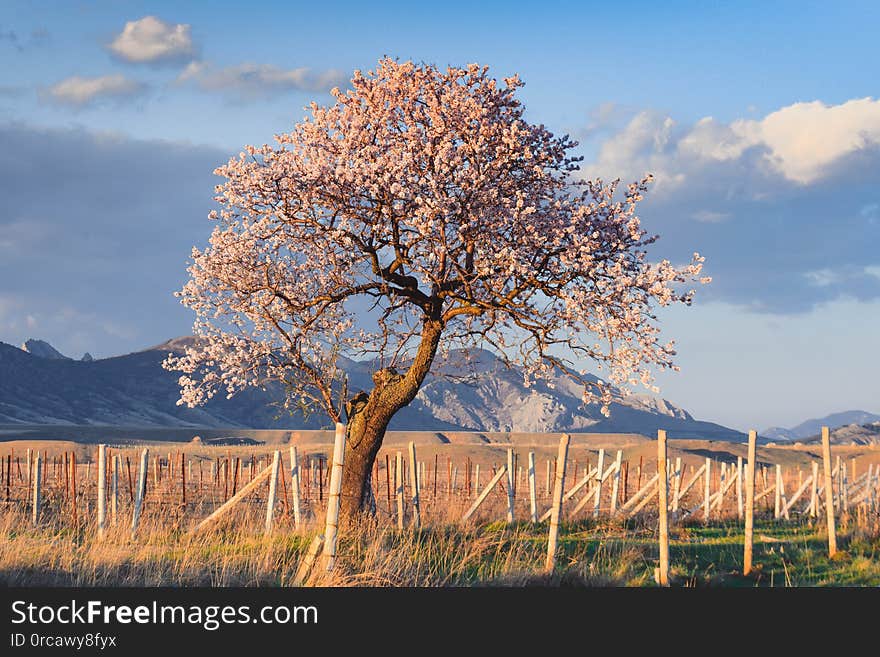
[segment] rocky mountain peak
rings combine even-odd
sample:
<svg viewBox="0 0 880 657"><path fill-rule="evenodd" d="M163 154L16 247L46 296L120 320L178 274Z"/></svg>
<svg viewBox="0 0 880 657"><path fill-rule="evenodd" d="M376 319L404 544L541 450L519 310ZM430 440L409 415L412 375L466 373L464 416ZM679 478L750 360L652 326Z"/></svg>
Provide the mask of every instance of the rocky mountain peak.
<svg viewBox="0 0 880 657"><path fill-rule="evenodd" d="M53 347L47 342L42 340L30 338L21 345L22 350L32 355L40 358L56 360L70 360L70 358L62 354Z"/></svg>

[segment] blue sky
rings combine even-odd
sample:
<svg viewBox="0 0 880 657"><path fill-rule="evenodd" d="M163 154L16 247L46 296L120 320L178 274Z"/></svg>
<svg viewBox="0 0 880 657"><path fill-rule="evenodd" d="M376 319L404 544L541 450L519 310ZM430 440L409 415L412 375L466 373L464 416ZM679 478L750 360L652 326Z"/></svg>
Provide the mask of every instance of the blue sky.
<svg viewBox="0 0 880 657"><path fill-rule="evenodd" d="M784 425L854 407L879 413L877 332L880 324L880 107L879 3L640 3L327 3L7 2L0 6L0 214L0 341L19 343L29 336L47 339L69 355L107 356L136 350L189 331L192 316L170 295L183 281L189 248L207 241L214 168L245 144L267 142L303 116L308 102L328 103L327 89L386 55L438 64L486 63L497 77L520 73L528 119L580 139L584 175L630 179L651 171L657 179L640 212L645 228L662 236L651 254L679 261L700 250L714 283L701 289L694 307L661 313L666 335L678 341L682 372L660 374L662 394L699 417L742 429Z"/></svg>

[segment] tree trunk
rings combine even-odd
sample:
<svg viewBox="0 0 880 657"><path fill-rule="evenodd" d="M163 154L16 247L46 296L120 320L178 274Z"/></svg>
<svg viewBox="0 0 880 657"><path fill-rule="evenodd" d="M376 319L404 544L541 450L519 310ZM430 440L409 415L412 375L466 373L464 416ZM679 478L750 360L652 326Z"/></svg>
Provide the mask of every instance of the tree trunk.
<svg viewBox="0 0 880 657"><path fill-rule="evenodd" d="M423 326L419 348L413 361L406 373L402 375L392 368L385 368L373 374L374 389L369 393L360 392L349 401L346 408L348 420L340 506L340 522L348 524L358 520L361 515L370 511L371 489L371 477L374 461L381 447L387 427L395 413L410 403L415 397L433 361L443 328L440 320L426 320Z"/></svg>

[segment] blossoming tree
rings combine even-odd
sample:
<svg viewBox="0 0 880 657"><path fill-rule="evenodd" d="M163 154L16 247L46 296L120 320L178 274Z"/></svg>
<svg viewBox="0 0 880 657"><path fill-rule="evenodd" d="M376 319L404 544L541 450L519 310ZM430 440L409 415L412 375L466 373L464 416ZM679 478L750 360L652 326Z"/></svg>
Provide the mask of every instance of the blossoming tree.
<svg viewBox="0 0 880 657"><path fill-rule="evenodd" d="M189 280L178 295L196 314L197 343L164 364L180 371L181 403L197 406L219 392L229 394L273 380L284 383L288 404L324 411L330 420L348 423L341 504L342 515L350 520L371 504L370 472L391 418L414 399L437 356L452 347L488 346L507 362L520 365L530 381L555 369L584 384L584 403L601 402L606 413L611 391L585 377L584 362L600 368L609 383L652 386L652 369L674 367L672 343L660 344L653 306L692 301L693 290L679 290L681 284L700 279L701 256L684 266L648 262L644 248L656 239L643 231L635 211L649 180L618 190L616 184L574 179L580 159L570 153L577 143L526 121L516 91L523 85L516 76L497 82L483 66L440 69L386 58L367 74L356 71L347 92L334 89L332 106L311 105L311 115L275 139L276 146L250 147L214 172L227 180L216 188L220 209L210 214L217 223L205 250L193 249ZM371 390L349 391L338 359L343 356L374 362Z"/></svg>

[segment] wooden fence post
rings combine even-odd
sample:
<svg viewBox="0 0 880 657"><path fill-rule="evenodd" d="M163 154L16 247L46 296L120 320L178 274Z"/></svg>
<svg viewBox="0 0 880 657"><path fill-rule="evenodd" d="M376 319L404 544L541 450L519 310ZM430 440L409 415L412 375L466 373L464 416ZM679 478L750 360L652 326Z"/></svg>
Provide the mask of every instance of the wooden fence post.
<svg viewBox="0 0 880 657"><path fill-rule="evenodd" d="M703 519L704 523L708 523L710 518L710 497L711 475L711 459L707 456L705 465L706 465L704 485L704 501L703 505L704 509L704 515Z"/></svg>
<svg viewBox="0 0 880 657"><path fill-rule="evenodd" d="M280 450L275 450L273 456L272 469L269 480L269 490L267 499L267 503L264 532L264 536L271 533L274 517L274 512L281 461L281 454Z"/></svg>
<svg viewBox="0 0 880 657"><path fill-rule="evenodd" d="M612 495L611 499L610 512L612 515L616 512L618 503L620 481L621 477L622 450L618 450L616 456L614 472L614 479L612 489Z"/></svg>
<svg viewBox="0 0 880 657"><path fill-rule="evenodd" d="M496 473L471 506L462 517L462 521L467 521L487 497L492 490L506 473L506 466L502 465L500 470Z"/></svg>
<svg viewBox="0 0 880 657"><path fill-rule="evenodd" d="M106 444L99 444L98 449L97 490L97 513L98 535L99 539L103 538L105 534L106 518Z"/></svg>
<svg viewBox="0 0 880 657"><path fill-rule="evenodd" d="M744 515L743 498L743 458L740 456L737 457L737 475L736 473L737 481L736 490L738 519L742 520Z"/></svg>
<svg viewBox="0 0 880 657"><path fill-rule="evenodd" d="M116 526L117 522L119 489L119 470L121 466L121 458L118 454L114 454L112 463L113 463L111 479L110 501L111 523L112 526Z"/></svg>
<svg viewBox="0 0 880 657"><path fill-rule="evenodd" d="M657 444L658 452L658 486L659 520L659 567L657 575L657 583L661 586L668 587L669 553L668 522L668 488L667 465L667 438L665 430L658 430ZM601 451L600 453L600 473L601 471Z"/></svg>
<svg viewBox="0 0 880 657"><path fill-rule="evenodd" d="M342 472L344 464L346 425L337 422L335 428L335 436L332 467L330 478L329 493L324 535L325 539L323 550L323 556L326 570L331 571L335 565L338 530L338 521L342 480Z"/></svg>
<svg viewBox="0 0 880 657"><path fill-rule="evenodd" d="M775 464L774 495L774 519L779 519L781 514L782 496L783 491L782 480L782 469L780 464Z"/></svg>
<svg viewBox="0 0 880 657"><path fill-rule="evenodd" d="M295 445L291 445L289 449L290 459L291 486L295 527L299 529L301 522L300 495L300 478L297 449Z"/></svg>
<svg viewBox="0 0 880 657"><path fill-rule="evenodd" d="M515 498L514 485L514 465L513 450L508 447L507 454L507 524L512 524L515 518L514 503Z"/></svg>
<svg viewBox="0 0 880 657"><path fill-rule="evenodd" d="M295 574L293 581L293 586L299 586L303 585L316 559L324 544L324 536L319 534L315 536L310 544L307 554L300 564Z"/></svg>
<svg viewBox="0 0 880 657"><path fill-rule="evenodd" d="M33 473L27 473L32 482L33 491L32 498L32 524L37 525L39 521L42 500L41 495L42 465L42 457L38 451L33 466Z"/></svg>
<svg viewBox="0 0 880 657"><path fill-rule="evenodd" d="M395 487L397 503L397 522L398 530L402 531L404 528L404 498L403 467L403 461L401 451L396 452L395 469Z"/></svg>
<svg viewBox="0 0 880 657"><path fill-rule="evenodd" d="M561 513L566 464L570 439L569 434L563 434L560 441L556 466L556 471L551 518L548 539L548 549L545 570L551 573L555 568L558 537L558 526Z"/></svg>
<svg viewBox="0 0 880 657"><path fill-rule="evenodd" d="M144 495L146 488L148 460L149 452L148 448L144 448L142 452L140 465L138 473L138 480L133 511L131 531L132 538L134 538L138 525L144 500Z"/></svg>
<svg viewBox="0 0 880 657"><path fill-rule="evenodd" d="M748 436L747 470L746 473L746 496L745 519L744 542L744 560L743 575L749 575L752 569L752 554L754 511L755 485L756 465L755 460L757 431L750 430Z"/></svg>
<svg viewBox="0 0 880 657"><path fill-rule="evenodd" d="M604 448L599 448L598 459L596 481L596 488L594 501L593 516L594 518L598 518L600 510L601 494L603 481L604 463L605 452Z"/></svg>
<svg viewBox="0 0 880 657"><path fill-rule="evenodd" d="M828 541L829 546L828 551L829 558L834 557L837 551L835 521L833 498L831 466L830 433L828 426L822 426L822 444L824 471L825 489L825 501L827 521Z"/></svg>
<svg viewBox="0 0 880 657"><path fill-rule="evenodd" d="M409 441L410 474L411 500L412 510L412 526L417 529L420 528L420 498L419 491L418 470L415 445L414 441Z"/></svg>
<svg viewBox="0 0 880 657"><path fill-rule="evenodd" d="M528 452L528 481L530 500L530 522L534 525L537 521L536 483L535 470L535 455L533 451Z"/></svg>

